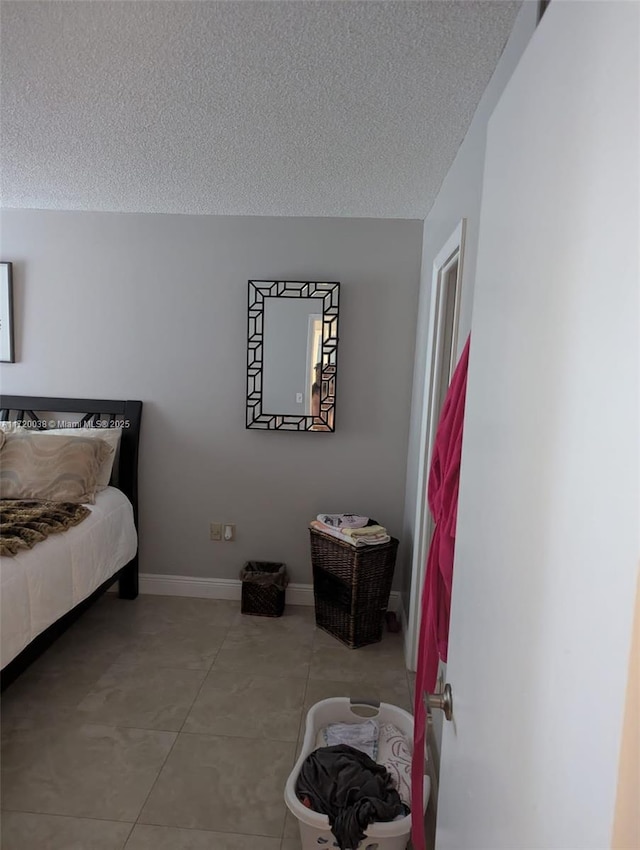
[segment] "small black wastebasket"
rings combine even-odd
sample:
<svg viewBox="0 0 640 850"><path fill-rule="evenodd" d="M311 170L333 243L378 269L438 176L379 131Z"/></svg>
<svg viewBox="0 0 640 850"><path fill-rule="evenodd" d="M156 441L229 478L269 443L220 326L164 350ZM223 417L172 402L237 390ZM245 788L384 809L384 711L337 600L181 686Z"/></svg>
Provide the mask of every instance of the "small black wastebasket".
<svg viewBox="0 0 640 850"><path fill-rule="evenodd" d="M284 613L286 588L288 581L285 564L277 562L255 561L248 561L239 574L242 582L241 607L241 613L246 614L270 617L279 617Z"/></svg>

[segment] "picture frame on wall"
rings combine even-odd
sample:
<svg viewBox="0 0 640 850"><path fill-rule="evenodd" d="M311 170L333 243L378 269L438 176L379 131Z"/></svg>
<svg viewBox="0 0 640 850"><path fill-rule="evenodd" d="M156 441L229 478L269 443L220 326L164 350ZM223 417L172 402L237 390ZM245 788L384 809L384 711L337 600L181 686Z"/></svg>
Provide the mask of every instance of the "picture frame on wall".
<svg viewBox="0 0 640 850"><path fill-rule="evenodd" d="M0 362L15 363L14 350L13 309L12 266L11 262L0 262Z"/></svg>

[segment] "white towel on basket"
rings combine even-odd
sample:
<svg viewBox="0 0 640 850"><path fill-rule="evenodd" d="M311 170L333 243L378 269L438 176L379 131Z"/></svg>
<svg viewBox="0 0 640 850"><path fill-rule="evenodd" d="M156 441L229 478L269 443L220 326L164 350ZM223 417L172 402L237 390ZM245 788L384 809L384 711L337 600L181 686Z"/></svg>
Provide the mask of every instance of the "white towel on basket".
<svg viewBox="0 0 640 850"><path fill-rule="evenodd" d="M361 528L367 525L370 518L352 514L319 514L316 519L325 525L338 529L349 528Z"/></svg>

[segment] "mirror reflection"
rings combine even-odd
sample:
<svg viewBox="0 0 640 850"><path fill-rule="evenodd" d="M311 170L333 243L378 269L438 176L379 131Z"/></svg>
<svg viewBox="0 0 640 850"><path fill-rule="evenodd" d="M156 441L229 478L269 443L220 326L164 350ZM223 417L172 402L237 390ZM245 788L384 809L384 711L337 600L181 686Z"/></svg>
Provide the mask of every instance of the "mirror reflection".
<svg viewBox="0 0 640 850"><path fill-rule="evenodd" d="M271 430L305 430L334 431L338 328L338 298L339 286L338 282L249 281L249 314L247 396L247 427Z"/></svg>
<svg viewBox="0 0 640 850"><path fill-rule="evenodd" d="M267 297L264 301L263 384L263 412L268 414L319 415L322 319L321 306L316 299L288 299Z"/></svg>

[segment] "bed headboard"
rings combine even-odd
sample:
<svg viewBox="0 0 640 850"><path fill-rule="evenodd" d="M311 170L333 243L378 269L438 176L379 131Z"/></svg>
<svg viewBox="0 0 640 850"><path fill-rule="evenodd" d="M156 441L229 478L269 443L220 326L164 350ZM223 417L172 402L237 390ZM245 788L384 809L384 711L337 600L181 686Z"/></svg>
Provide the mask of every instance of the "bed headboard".
<svg viewBox="0 0 640 850"><path fill-rule="evenodd" d="M122 426L117 473L117 487L122 490L132 503L136 525L138 518L138 479L137 472L139 437L142 408L142 401L35 397L0 395L0 421L26 420L35 424L36 428L45 430L48 422L52 417L56 420L65 418L60 414L73 414L80 417L79 424L90 426L100 421Z"/></svg>

